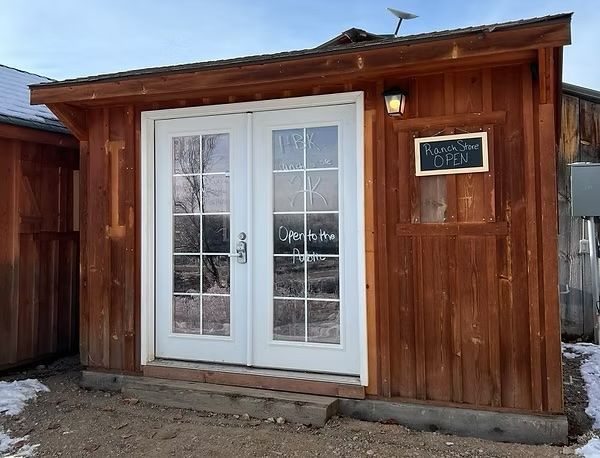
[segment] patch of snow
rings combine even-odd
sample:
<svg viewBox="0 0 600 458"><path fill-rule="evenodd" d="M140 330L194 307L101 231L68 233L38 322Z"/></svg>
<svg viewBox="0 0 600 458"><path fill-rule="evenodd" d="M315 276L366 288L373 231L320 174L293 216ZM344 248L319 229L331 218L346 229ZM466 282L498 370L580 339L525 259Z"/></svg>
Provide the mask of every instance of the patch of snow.
<svg viewBox="0 0 600 458"><path fill-rule="evenodd" d="M568 358L567 353L576 355L573 357L584 356L585 358L579 369L585 382L588 399L588 406L584 412L594 420L593 429L600 429L600 346L594 344L581 343L577 344L563 344L563 354ZM577 454L587 458L600 458L600 438L594 436L587 444L576 450Z"/></svg>
<svg viewBox="0 0 600 458"><path fill-rule="evenodd" d="M24 443L28 440L28 436L17 438L12 438L0 430L0 455L7 458L16 457L30 457L35 455L35 451L39 446L40 444L31 445Z"/></svg>
<svg viewBox="0 0 600 458"><path fill-rule="evenodd" d="M586 357L580 368L582 376L585 382L588 399L588 406L584 412L594 420L593 429L600 429L600 347L593 344L579 343L581 344L564 344L564 347L569 351Z"/></svg>
<svg viewBox="0 0 600 458"><path fill-rule="evenodd" d="M594 436L587 444L582 447L575 450L576 453L586 458L600 458L600 439Z"/></svg>
<svg viewBox="0 0 600 458"><path fill-rule="evenodd" d="M17 415L22 411L25 406L26 401L36 398L38 392L48 392L50 389L36 379L27 379L10 382L6 382L0 381L0 414L11 415Z"/></svg>
<svg viewBox="0 0 600 458"><path fill-rule="evenodd" d="M51 390L36 379L28 379L19 381L7 382L0 381L0 413L9 416L18 415L23 409L28 400L36 398L38 392L46 392ZM34 445L26 444L28 436L17 438L12 438L0 428L0 456L7 457L30 457L34 455L39 444Z"/></svg>

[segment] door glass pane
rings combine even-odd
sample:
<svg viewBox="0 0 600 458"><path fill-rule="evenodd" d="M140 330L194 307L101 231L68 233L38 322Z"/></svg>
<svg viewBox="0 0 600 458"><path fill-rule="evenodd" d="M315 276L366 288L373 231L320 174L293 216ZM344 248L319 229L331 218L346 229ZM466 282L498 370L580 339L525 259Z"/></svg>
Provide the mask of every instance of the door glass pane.
<svg viewBox="0 0 600 458"><path fill-rule="evenodd" d="M174 253L200 253L200 225L201 217L194 215L178 215L173 217L174 223L173 233L174 243Z"/></svg>
<svg viewBox="0 0 600 458"><path fill-rule="evenodd" d="M202 248L204 253L229 253L230 240L229 227L229 222L230 218L229 214L220 214L218 215L206 215L202 216Z"/></svg>
<svg viewBox="0 0 600 458"><path fill-rule="evenodd" d="M307 154L306 156L307 168L323 168L338 167L338 130L337 126L326 126L322 127L310 128L306 129L306 134Z"/></svg>
<svg viewBox="0 0 600 458"><path fill-rule="evenodd" d="M200 296L179 296L175 295L173 299L173 333L199 334L201 331L200 325L201 315L201 307Z"/></svg>
<svg viewBox="0 0 600 458"><path fill-rule="evenodd" d="M173 291L176 293L200 293L200 256L174 256L174 282Z"/></svg>
<svg viewBox="0 0 600 458"><path fill-rule="evenodd" d="M186 175L184 176L177 176L173 177L173 199L174 213L197 213L200 209L200 190L201 184L200 177L192 175Z"/></svg>
<svg viewBox="0 0 600 458"><path fill-rule="evenodd" d="M202 257L202 293L208 293L229 294L230 290L230 262L228 256L219 256L211 255Z"/></svg>
<svg viewBox="0 0 600 458"><path fill-rule="evenodd" d="M226 336L230 336L230 313L229 296L212 296L202 295L202 333L206 335Z"/></svg>
<svg viewBox="0 0 600 458"><path fill-rule="evenodd" d="M309 213L307 216L307 245L308 251L321 254L339 254L339 248L338 219L338 213Z"/></svg>
<svg viewBox="0 0 600 458"><path fill-rule="evenodd" d="M304 177L303 173L291 172L280 172L274 174L274 211L279 212L300 212L304 211Z"/></svg>
<svg viewBox="0 0 600 458"><path fill-rule="evenodd" d="M295 341L305 341L305 300L274 300L274 317L273 332L274 340Z"/></svg>
<svg viewBox="0 0 600 458"><path fill-rule="evenodd" d="M286 257L274 257L274 296L279 297L304 297L305 293L305 274L304 263L292 257L284 256Z"/></svg>
<svg viewBox="0 0 600 458"><path fill-rule="evenodd" d="M215 134L213 135L204 135L202 138L202 169L204 173L223 172L229 172L229 134Z"/></svg>
<svg viewBox="0 0 600 458"><path fill-rule="evenodd" d="M338 126L321 126L305 128L278 130L273 131L273 263L274 293L273 312L273 340L340 344L340 266L339 243Z"/></svg>
<svg viewBox="0 0 600 458"><path fill-rule="evenodd" d="M320 257L312 262L307 263L308 271L308 297L321 298L339 299L339 260L337 257L327 258Z"/></svg>
<svg viewBox="0 0 600 458"><path fill-rule="evenodd" d="M274 232L273 236L274 240L274 253L279 254L291 254L295 252L300 253L304 251L304 214L276 214L274 217Z"/></svg>
<svg viewBox="0 0 600 458"><path fill-rule="evenodd" d="M202 211L205 213L220 213L229 211L229 176L225 174L216 174L214 175L207 175L202 177Z"/></svg>
<svg viewBox="0 0 600 458"><path fill-rule="evenodd" d="M328 170L326 171L314 171L306 173L306 205L308 211L338 211L338 188L337 171Z"/></svg>
<svg viewBox="0 0 600 458"><path fill-rule="evenodd" d="M200 173L201 165L201 137L196 135L197 136L191 136L177 137L173 138L173 170L175 174L179 174Z"/></svg>
<svg viewBox="0 0 600 458"><path fill-rule="evenodd" d="M308 342L331 343L340 344L340 325L339 302L329 301L312 301L308 300Z"/></svg>
<svg viewBox="0 0 600 458"><path fill-rule="evenodd" d="M173 216L173 325L171 330L175 333L200 334L218 336L230 336L230 271L231 261L228 255L230 248L229 224L230 220L229 133L215 133L206 135L181 136L173 138L172 212Z"/></svg>

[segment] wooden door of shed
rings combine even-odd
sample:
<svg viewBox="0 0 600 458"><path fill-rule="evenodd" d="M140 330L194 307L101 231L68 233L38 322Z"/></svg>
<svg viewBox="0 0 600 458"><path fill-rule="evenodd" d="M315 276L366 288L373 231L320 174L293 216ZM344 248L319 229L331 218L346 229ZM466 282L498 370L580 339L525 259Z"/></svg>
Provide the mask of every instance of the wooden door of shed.
<svg viewBox="0 0 600 458"><path fill-rule="evenodd" d="M2 199L0 206L0 312L0 370L30 363L43 359L76 352L78 347L79 241L77 210L75 204L79 159L74 140L68 137L70 148L35 142L37 131L25 129L23 137L32 141L0 138L0 192Z"/></svg>

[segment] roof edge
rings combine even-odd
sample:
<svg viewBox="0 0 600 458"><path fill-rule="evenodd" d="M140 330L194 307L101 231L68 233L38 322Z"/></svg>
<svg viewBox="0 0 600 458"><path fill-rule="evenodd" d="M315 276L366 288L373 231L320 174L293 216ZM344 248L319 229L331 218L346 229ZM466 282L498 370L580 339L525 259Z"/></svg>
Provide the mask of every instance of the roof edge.
<svg viewBox="0 0 600 458"><path fill-rule="evenodd" d="M585 87L563 82L562 86L563 90L563 94L568 95L575 96L579 98L600 104L600 91Z"/></svg>
<svg viewBox="0 0 600 458"><path fill-rule="evenodd" d="M570 21L573 13L566 12L546 16L505 22L432 32L418 34L374 41L367 41L326 48L319 47L271 54L257 55L210 61L138 69L63 80L32 84L28 88L35 89L54 88L105 82L112 82L125 79L141 79L145 77L179 73L189 73L197 71L205 71L260 64L291 60L307 57L331 55L360 50L376 49L404 45L408 45L427 40L435 41L452 37L457 38L463 36L484 32L493 32L499 30L514 29L544 25L550 22Z"/></svg>
<svg viewBox="0 0 600 458"><path fill-rule="evenodd" d="M41 122L14 117L0 114L0 124L6 124L20 127L24 127L31 128L36 130L59 134L69 135L72 136L71 132L57 120L55 124L48 124Z"/></svg>

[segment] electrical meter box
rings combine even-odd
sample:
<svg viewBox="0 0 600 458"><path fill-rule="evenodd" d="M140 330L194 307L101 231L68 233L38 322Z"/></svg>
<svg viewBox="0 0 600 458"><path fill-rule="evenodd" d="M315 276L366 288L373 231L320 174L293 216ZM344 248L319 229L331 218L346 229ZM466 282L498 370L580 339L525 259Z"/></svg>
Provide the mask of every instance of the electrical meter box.
<svg viewBox="0 0 600 458"><path fill-rule="evenodd" d="M574 163L570 164L571 170L571 194L572 216L600 216L600 163L582 163Z"/></svg>

